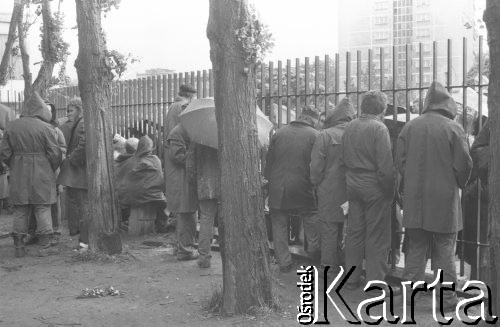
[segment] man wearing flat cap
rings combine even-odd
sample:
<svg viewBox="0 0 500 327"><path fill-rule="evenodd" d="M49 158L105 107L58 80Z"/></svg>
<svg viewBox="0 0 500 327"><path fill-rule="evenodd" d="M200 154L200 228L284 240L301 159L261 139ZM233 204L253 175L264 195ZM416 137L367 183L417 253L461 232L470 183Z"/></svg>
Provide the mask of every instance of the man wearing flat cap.
<svg viewBox="0 0 500 327"><path fill-rule="evenodd" d="M267 162L264 174L269 183L269 203L272 225L275 255L282 272L292 271L293 265L288 246L288 220L290 215L297 214L303 219L304 231L308 246L307 251L310 257L319 257L319 239L317 231L317 224L316 203L313 193L313 187L310 181L310 170L311 152L318 133L316 129L319 119L319 111L312 106L303 108L300 118L279 129L271 140L266 161Z"/></svg>
<svg viewBox="0 0 500 327"><path fill-rule="evenodd" d="M189 85L184 84L180 86L179 91L174 103L169 107L167 114L167 119L166 117L167 123L165 133L166 137L170 132L180 121L179 116L182 111L186 108L194 97L197 92L193 87Z"/></svg>

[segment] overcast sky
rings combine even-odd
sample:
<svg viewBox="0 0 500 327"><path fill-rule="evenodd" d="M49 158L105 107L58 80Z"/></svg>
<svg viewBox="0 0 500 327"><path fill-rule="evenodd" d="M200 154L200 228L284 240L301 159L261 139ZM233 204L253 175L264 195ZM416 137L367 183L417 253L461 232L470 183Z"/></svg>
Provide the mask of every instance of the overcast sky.
<svg viewBox="0 0 500 327"><path fill-rule="evenodd" d="M146 69L155 68L166 68L178 71L188 71L210 68L209 45L206 32L209 10L209 0L122 0L120 8L109 13L104 20L104 26L107 36L109 49L115 49L125 54L130 53L135 57L139 58L140 62L130 66L125 77L132 77ZM319 55L334 53L337 49L337 1L327 0L290 0L286 1L268 0L251 0L260 13L263 20L269 27L274 36L275 46L272 52L266 59L273 60ZM73 65L78 49L76 29L72 29L76 24L75 1L65 0L61 2L61 10L66 16L66 25L65 38L71 45L71 55L68 61L68 74L74 78L76 74ZM30 31L30 46L32 63L41 60L38 49L39 39L38 26L33 26ZM13 0L0 0L0 12L12 11ZM53 0L52 5L53 11L57 10L59 0Z"/></svg>

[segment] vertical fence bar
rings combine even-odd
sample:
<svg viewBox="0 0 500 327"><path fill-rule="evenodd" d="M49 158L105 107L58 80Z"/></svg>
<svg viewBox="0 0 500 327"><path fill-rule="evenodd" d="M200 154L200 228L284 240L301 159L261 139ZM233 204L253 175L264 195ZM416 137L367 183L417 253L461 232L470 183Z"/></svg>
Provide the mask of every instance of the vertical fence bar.
<svg viewBox="0 0 500 327"><path fill-rule="evenodd" d="M360 103L361 83L361 51L357 49L356 56L356 104L357 114L359 117L360 113Z"/></svg>
<svg viewBox="0 0 500 327"><path fill-rule="evenodd" d="M379 48L380 52L380 90L383 91L385 90L384 85L385 71L384 66L385 62L385 57L384 48L382 47Z"/></svg>
<svg viewBox="0 0 500 327"><path fill-rule="evenodd" d="M165 110L164 114L166 115L168 108L173 102L174 93L173 86L173 75L171 74L169 74L167 78L167 94Z"/></svg>
<svg viewBox="0 0 500 327"><path fill-rule="evenodd" d="M178 74L176 73L174 73L173 82L173 89L174 99L176 95L177 94L179 85L178 78Z"/></svg>
<svg viewBox="0 0 500 327"><path fill-rule="evenodd" d="M143 101L143 79L138 77L137 82L137 87L138 87L137 91L138 95L137 100L137 117L136 121L137 125L137 132L142 133L143 133L143 127L141 121L143 118L143 109L142 105Z"/></svg>
<svg viewBox="0 0 500 327"><path fill-rule="evenodd" d="M300 98L300 81L301 77L300 72L301 72L300 65L300 59L296 57L295 68L295 87L296 85L295 92L295 110L296 118L299 116L301 103Z"/></svg>
<svg viewBox="0 0 500 327"><path fill-rule="evenodd" d="M393 116L394 124L398 123L397 122L398 107L397 98L396 88L397 78L397 71L398 67L396 46L392 46L392 67L393 73L392 71L393 77L392 82L392 86L393 108ZM398 140L394 139L393 144ZM407 106L406 111L410 110ZM393 151L393 155L395 155L395 151Z"/></svg>
<svg viewBox="0 0 500 327"><path fill-rule="evenodd" d="M205 70L203 70L202 81L202 92L203 98L206 98L207 96L207 71Z"/></svg>
<svg viewBox="0 0 500 327"><path fill-rule="evenodd" d="M396 46L392 45L392 82L393 114L393 118L394 126L397 126L398 110L398 105L396 89L397 77L397 71L398 67ZM400 242L397 243L391 242L391 267L393 271L396 267L396 254L401 246L399 229L393 228L394 234L391 236ZM397 135L392 135L392 150L393 158L397 157L396 154ZM392 200L391 211L391 217L396 217L397 209L396 202ZM408 113L409 109L407 106L406 110Z"/></svg>
<svg viewBox="0 0 500 327"><path fill-rule="evenodd" d="M125 93L126 99L126 137L130 139L130 127L132 126L131 121L131 112L133 96L132 89L132 81L127 79L126 84L126 95Z"/></svg>
<svg viewBox="0 0 500 327"><path fill-rule="evenodd" d="M136 135L135 134L139 127L138 126L138 102L139 96L138 89L139 91L138 79L134 79L132 82L132 94L133 100L132 113L131 117L133 124L133 129L134 135L132 136L136 137Z"/></svg>
<svg viewBox="0 0 500 327"><path fill-rule="evenodd" d="M477 202L477 223L476 238L477 242L476 253L476 261L475 263L478 270L477 276L471 276L471 278L479 279L481 277L479 271L481 268L481 264L483 257L481 249L482 249L481 242L482 244L481 230L482 226L481 222L482 210L481 206L482 200L482 184L481 179L478 178L477 187L477 195L478 193ZM478 99L478 118L479 120L478 125L480 131L482 127L482 78L483 70L482 72L483 65L482 61L483 55L483 36L479 36L478 53L479 58L478 67L478 90L479 94Z"/></svg>
<svg viewBox="0 0 500 327"><path fill-rule="evenodd" d="M197 92L197 96L198 98L202 98L203 96L202 82L201 75L201 71L198 70L196 73L196 78Z"/></svg>
<svg viewBox="0 0 500 327"><path fill-rule="evenodd" d="M291 120L291 107L292 103L290 95L291 95L291 60L287 58L286 75L287 73L286 80L286 91L287 105L286 120L287 124L289 124Z"/></svg>
<svg viewBox="0 0 500 327"><path fill-rule="evenodd" d="M190 85L194 87L196 85L197 87L197 84L195 78L195 72L193 71L191 71L190 81ZM197 96L199 99L199 95L197 92Z"/></svg>
<svg viewBox="0 0 500 327"><path fill-rule="evenodd" d="M320 93L319 86L319 56L315 56L315 66L314 71L315 69L314 84L314 94L315 92L314 99L314 105L317 109L318 107L318 94ZM326 116L326 112L325 110L325 114Z"/></svg>
<svg viewBox="0 0 500 327"><path fill-rule="evenodd" d="M277 96L278 116L278 127L281 127L283 120L282 105L282 101L281 97L282 93L282 61L278 61L278 70L277 83L278 81L277 90Z"/></svg>
<svg viewBox="0 0 500 327"><path fill-rule="evenodd" d="M274 90L274 63L270 61L268 65L269 81L269 94L265 96L269 97L268 98L269 112L269 116L273 118L273 122L277 122L277 113L274 112L274 104L273 100Z"/></svg>
<svg viewBox="0 0 500 327"><path fill-rule="evenodd" d="M159 124L161 121L160 138L161 136L160 157L161 161L164 162L164 153L166 138L165 132L166 124L166 110L167 112L169 97L168 99L169 88L168 79L167 75L162 75L162 103L159 109L161 112L161 120L159 120Z"/></svg>
<svg viewBox="0 0 500 327"><path fill-rule="evenodd" d="M447 86L448 92L450 92L451 94L452 78L452 40L450 39L448 39L447 46Z"/></svg>
<svg viewBox="0 0 500 327"><path fill-rule="evenodd" d="M463 51L462 82L463 99L462 104L462 121L463 127L468 136L467 121L467 67L467 41L465 37L463 37ZM460 276L464 276L465 272L464 249L465 251L464 236L463 230L460 234ZM462 212L466 212L466 205L465 196L461 197L462 207ZM479 267L476 265L476 272L478 271ZM476 247L478 241L476 238ZM475 263L471 263L471 265L475 265Z"/></svg>
<svg viewBox="0 0 500 327"><path fill-rule="evenodd" d="M126 93L127 89L127 84L126 86L127 81L122 81L120 82L121 100L122 98L121 103L122 103L121 107L121 111L122 119L121 118L122 124L122 136L126 138L127 124L127 110L128 108L127 103L128 97Z"/></svg>
<svg viewBox="0 0 500 327"><path fill-rule="evenodd" d="M158 131L156 127L157 125L157 107L158 99L157 94L158 90L157 83L157 76L152 76L151 80L151 84L148 88L152 88L152 93L150 98L151 104L152 102L150 113L151 114L149 122L150 135L151 135L154 146L156 149L156 154L158 154L157 149L158 151Z"/></svg>
<svg viewBox="0 0 500 327"><path fill-rule="evenodd" d="M156 94L157 92L156 100L157 98L156 105L156 116L155 131L157 143L157 154L161 159L163 145L162 128L161 129L162 123L162 96L163 92L162 85L163 87L162 79L163 81L163 76L158 75L157 78L157 85Z"/></svg>
<svg viewBox="0 0 500 327"><path fill-rule="evenodd" d="M373 54L372 49L369 49L368 52L368 65L367 69L368 73L368 86L367 84L368 90L371 90L372 84L372 72L373 58Z"/></svg>
<svg viewBox="0 0 500 327"><path fill-rule="evenodd" d="M209 92L209 96L212 97L214 96L214 86L215 88L214 81L213 72L211 68L209 71L209 86L210 84Z"/></svg>
<svg viewBox="0 0 500 327"><path fill-rule="evenodd" d="M350 94L351 66L351 54L348 50L348 52L346 52L346 73L345 92L345 96L346 98L350 98Z"/></svg>
<svg viewBox="0 0 500 327"><path fill-rule="evenodd" d="M266 70L265 63L261 61L260 66L260 74L261 78L260 91L261 98L260 99L260 107L262 111L266 114L266 99L265 101L266 93L266 86L265 88L266 82ZM271 118L270 113L269 116Z"/></svg>
<svg viewBox="0 0 500 327"><path fill-rule="evenodd" d="M148 132L147 129L145 121L147 120L148 100L148 84L146 76L145 78L142 78L141 89L142 87L142 93L141 91L142 97L141 101L142 103L142 118L140 121L141 131L143 135L147 135Z"/></svg>
<svg viewBox="0 0 500 327"><path fill-rule="evenodd" d="M329 85L330 63L330 59L328 55L325 55L324 63L325 63L324 67L325 79L324 77L325 97L324 101L325 119L327 114L329 106L328 93L329 95Z"/></svg>
<svg viewBox="0 0 500 327"><path fill-rule="evenodd" d="M412 45L406 44L405 47L405 78L406 76L405 83L405 92L406 108L410 108L410 93L409 89L411 86L411 69L412 59L410 55L410 46ZM406 109L406 121L408 122L410 119L410 111ZM420 109L419 107L419 111L420 113Z"/></svg>
<svg viewBox="0 0 500 327"><path fill-rule="evenodd" d="M433 64L433 81L437 80L437 41L433 41L433 58L432 56Z"/></svg>
<svg viewBox="0 0 500 327"><path fill-rule="evenodd" d="M421 42L419 44L419 114L423 113L422 112L423 106L423 46Z"/></svg>
<svg viewBox="0 0 500 327"><path fill-rule="evenodd" d="M335 56L335 83L334 87L335 99L335 106L337 106L339 101L339 95L340 87L339 89L340 79L340 58L338 53L336 53Z"/></svg>
<svg viewBox="0 0 500 327"><path fill-rule="evenodd" d="M152 83L152 78L153 77L149 76L146 79L146 100L144 101L146 105L146 118L147 122L145 125L146 134L151 136L152 132L151 131L151 125L152 119L151 121L152 99L152 87L151 89Z"/></svg>
<svg viewBox="0 0 500 327"><path fill-rule="evenodd" d="M305 65L304 63L305 69L305 74L304 78L305 82L305 100L304 102L305 106L309 105L309 96L310 92L309 85L309 57L305 57Z"/></svg>

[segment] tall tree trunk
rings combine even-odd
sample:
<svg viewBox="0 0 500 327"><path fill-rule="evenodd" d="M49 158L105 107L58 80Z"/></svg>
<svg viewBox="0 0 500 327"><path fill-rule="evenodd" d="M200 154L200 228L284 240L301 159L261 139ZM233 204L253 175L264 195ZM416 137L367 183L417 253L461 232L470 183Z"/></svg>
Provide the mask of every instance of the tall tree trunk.
<svg viewBox="0 0 500 327"><path fill-rule="evenodd" d="M269 254L264 218L263 203L259 170L259 154L256 124L255 75L255 62L249 63L245 62L245 55L241 42L235 37L235 31L244 25L249 18L248 5L247 0L210 0L210 12L207 31L211 49L210 54L214 73L216 116L218 126L219 152L221 175L221 188L222 226L218 227L222 234L223 286L223 311L227 313L245 313L253 307L271 306L273 301Z"/></svg>
<svg viewBox="0 0 500 327"><path fill-rule="evenodd" d="M39 72L32 86L33 90L39 93L42 98L45 98L51 81L54 67L57 62L57 51L55 42L53 36L55 28L54 23L54 19L52 14L49 0L42 0L41 9L42 7L42 38L41 51L43 60Z"/></svg>
<svg viewBox="0 0 500 327"><path fill-rule="evenodd" d="M29 53L27 52L25 39L27 30L26 32L22 19L18 20L18 40L21 56L23 70L24 90L24 98L26 102L31 96L33 91L32 84L32 76L30 68L30 60ZM21 17L23 16L23 6L21 9Z"/></svg>
<svg viewBox="0 0 500 327"><path fill-rule="evenodd" d="M10 22L7 41L5 45L5 49L0 64L0 86L6 84L7 80L7 75L11 57L12 57L12 50L16 37L16 30L18 27L18 22L21 22L22 20L23 5L21 0L15 0L12 14Z"/></svg>
<svg viewBox="0 0 500 327"><path fill-rule="evenodd" d="M488 42L490 54L490 71L488 91L488 107L490 123L490 153L489 176L488 180L489 186L489 241L492 252L492 264L494 267L492 277L491 286L495 290L496 308L493 313L500 314L500 0L487 0L484 15L484 19L488 33Z"/></svg>
<svg viewBox="0 0 500 327"><path fill-rule="evenodd" d="M112 139L109 111L110 107L110 83L112 79L112 73L106 63L105 51L106 47L101 25L101 12L98 0L76 0L76 6L79 44L79 52L75 64L78 74L79 88L83 106L86 140L86 150L88 183L89 211L87 219L89 230L89 249L110 252L121 251L121 242L116 231L119 219L119 208L113 185L114 181L111 139ZM109 235L115 235L114 244L110 249L105 241Z"/></svg>

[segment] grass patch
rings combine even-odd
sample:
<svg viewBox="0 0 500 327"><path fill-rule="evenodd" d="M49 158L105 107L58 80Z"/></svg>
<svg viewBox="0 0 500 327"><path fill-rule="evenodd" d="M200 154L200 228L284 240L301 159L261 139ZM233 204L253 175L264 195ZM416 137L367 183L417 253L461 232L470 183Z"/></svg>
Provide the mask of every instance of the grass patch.
<svg viewBox="0 0 500 327"><path fill-rule="evenodd" d="M202 302L202 309L208 313L213 314L217 314L217 315L222 313L223 297L223 293L222 286L220 285L215 285L217 286L213 286L212 294Z"/></svg>
<svg viewBox="0 0 500 327"><path fill-rule="evenodd" d="M86 262L109 263L120 263L124 262L137 261L138 259L130 253L126 252L114 255L109 255L105 253L98 251L92 251L89 250L85 251L79 251L74 254L71 258L73 262Z"/></svg>

